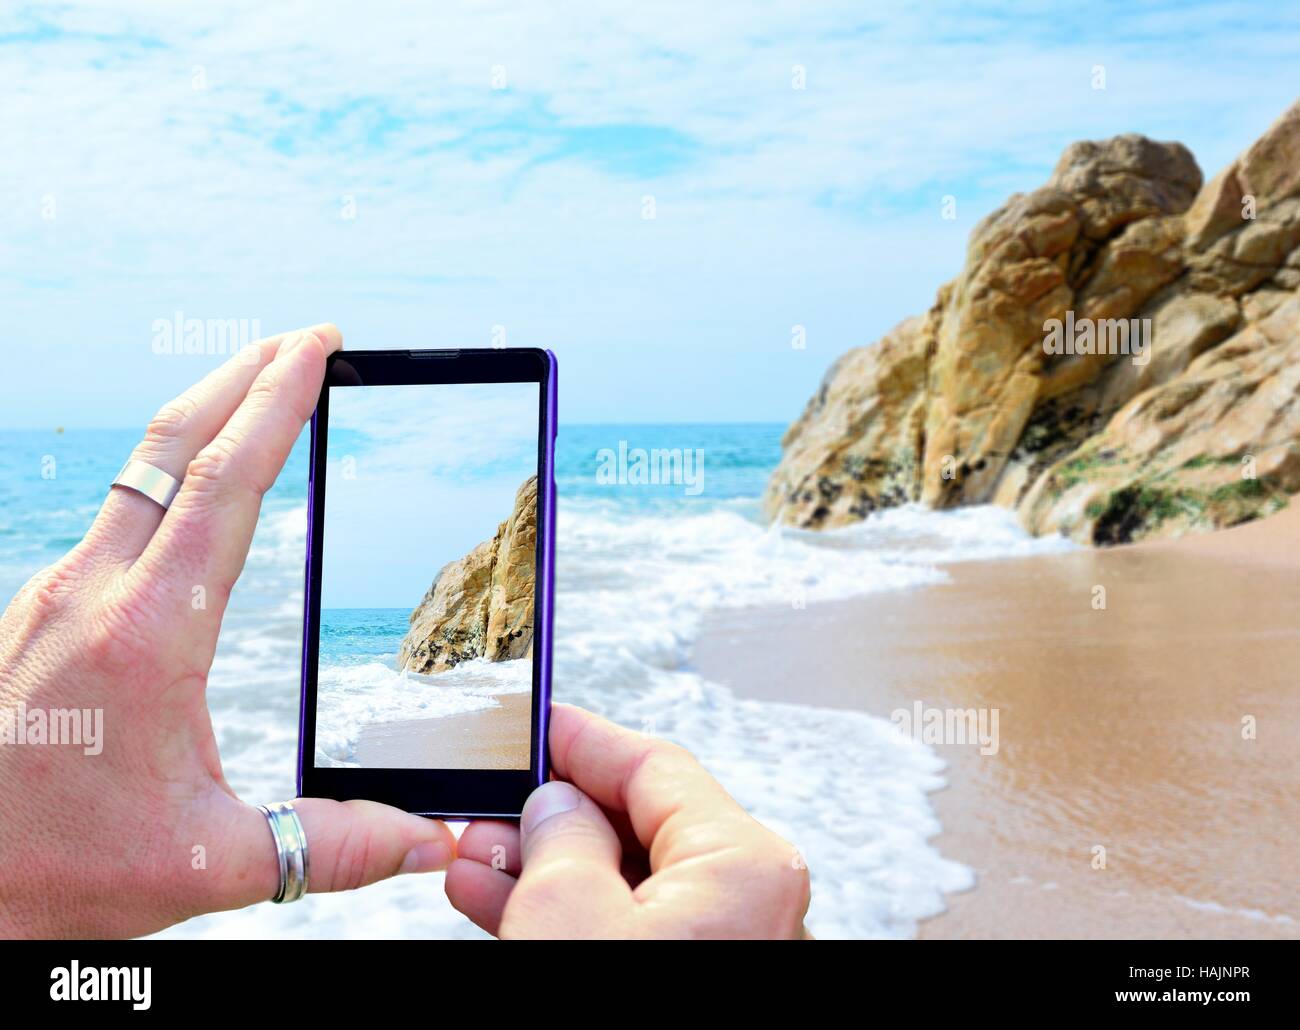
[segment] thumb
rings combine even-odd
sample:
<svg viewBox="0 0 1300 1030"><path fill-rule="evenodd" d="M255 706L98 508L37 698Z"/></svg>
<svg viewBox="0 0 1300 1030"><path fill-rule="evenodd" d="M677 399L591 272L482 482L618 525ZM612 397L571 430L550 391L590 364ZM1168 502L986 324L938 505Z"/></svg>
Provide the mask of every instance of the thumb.
<svg viewBox="0 0 1300 1030"><path fill-rule="evenodd" d="M548 782L533 792L524 806L520 822L522 869L517 885L510 897L507 927L523 927L530 936L555 937L614 937L630 935L634 902L632 890L620 872L622 847L616 832L601 809L576 787L561 781Z"/></svg>
<svg viewBox="0 0 1300 1030"><path fill-rule="evenodd" d="M447 868L455 854L455 838L444 823L413 815L380 803L357 800L345 802L316 798L299 798L293 802L306 838L309 862L308 891L318 893L355 889L401 873L427 872ZM226 885L241 896L224 898L224 908L268 900L278 890L279 878L275 841L263 813L247 804L241 814L236 850L243 860L233 864L240 871L236 883Z"/></svg>
<svg viewBox="0 0 1300 1030"><path fill-rule="evenodd" d="M457 842L445 823L411 814L377 802L358 800L343 802L314 798L294 801L309 845L311 865L309 890L314 893L356 889L401 873L418 873L445 869L454 857Z"/></svg>

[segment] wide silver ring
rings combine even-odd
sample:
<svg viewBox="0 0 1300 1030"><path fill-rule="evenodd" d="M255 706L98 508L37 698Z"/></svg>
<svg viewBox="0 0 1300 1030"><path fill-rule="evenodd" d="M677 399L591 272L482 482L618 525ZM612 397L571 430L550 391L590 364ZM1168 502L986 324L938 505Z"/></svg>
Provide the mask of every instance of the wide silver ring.
<svg viewBox="0 0 1300 1030"><path fill-rule="evenodd" d="M113 482L112 486L122 486L135 491L154 501L164 509L168 509L181 487L181 483L168 473L144 461L133 459L127 461Z"/></svg>
<svg viewBox="0 0 1300 1030"><path fill-rule="evenodd" d="M276 847L280 878L279 889L271 900L278 904L294 902L300 899L307 893L309 869L309 854L305 833L297 813L290 802L278 802L258 807L266 817Z"/></svg>

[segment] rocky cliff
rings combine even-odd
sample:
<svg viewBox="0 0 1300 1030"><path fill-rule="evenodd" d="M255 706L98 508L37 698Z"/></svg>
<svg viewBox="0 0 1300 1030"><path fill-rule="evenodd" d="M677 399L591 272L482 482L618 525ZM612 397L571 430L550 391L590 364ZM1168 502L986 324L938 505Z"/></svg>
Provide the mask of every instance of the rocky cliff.
<svg viewBox="0 0 1300 1030"><path fill-rule="evenodd" d="M444 566L410 617L410 628L399 649L398 666L420 674L440 673L464 661L483 656L494 662L532 655L536 538L537 476L527 479L517 491L512 512L492 538L478 545L468 555Z"/></svg>
<svg viewBox="0 0 1300 1030"><path fill-rule="evenodd" d="M814 529L860 520L876 510L915 501L939 508L990 502L1014 508L1031 533L1063 533L1081 542L1106 544L1230 525L1272 513L1300 488L1300 101L1208 185L1186 147L1129 135L1067 147L1045 187L1013 198L974 227L962 272L941 288L930 311L905 321L875 344L842 355L783 440L783 455L763 502L770 518Z"/></svg>

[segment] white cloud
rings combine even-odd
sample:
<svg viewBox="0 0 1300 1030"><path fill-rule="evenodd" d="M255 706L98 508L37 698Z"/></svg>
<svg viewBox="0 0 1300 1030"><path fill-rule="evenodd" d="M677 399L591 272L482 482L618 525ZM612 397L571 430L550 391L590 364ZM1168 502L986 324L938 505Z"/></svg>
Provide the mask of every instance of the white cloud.
<svg viewBox="0 0 1300 1030"><path fill-rule="evenodd" d="M561 355L568 418L783 418L795 413L831 358L927 304L937 285L956 270L970 225L1011 190L1035 187L1070 140L1132 130L1189 142L1208 174L1248 143L1289 103L1297 17L1264 6L1248 17L1231 5L1124 7L1080 15L1035 2L999 12L952 5L882 11L851 2L466 4L238 2L216 5L98 2L34 6L0 15L4 156L0 161L0 292L24 390L3 402L19 421L137 420L202 370L149 355L148 325L179 307L198 317L259 317L267 330L329 318L342 324L351 346L392 346L418 332L432 345L487 346L493 325L507 325L511 343L554 346ZM792 323L809 326L809 350L793 358L787 344ZM938 220L939 197L958 196L959 224ZM1091 89L1092 65L1107 66L1107 90ZM491 89L492 66L505 66L509 90ZM657 219L641 219L643 195L656 197ZM790 88L794 64L806 68L807 89ZM356 220L340 217L345 196L355 198ZM41 218L50 196L58 218ZM198 67L208 88L191 88Z"/></svg>
<svg viewBox="0 0 1300 1030"><path fill-rule="evenodd" d="M473 476L487 464L499 472L502 465L510 465L506 477L516 484L535 470L538 441L539 388L533 383L496 383L492 384L446 384L352 387L331 390L330 428L359 432L365 436L365 472L401 476L463 474Z"/></svg>
<svg viewBox="0 0 1300 1030"><path fill-rule="evenodd" d="M326 480L324 586L326 607L411 607L418 601L438 570L492 536L500 522L510 514L516 492L525 479L536 472L538 400L537 384L441 384L424 386L351 387L332 391L330 410L329 466ZM364 442L343 434L339 429L364 434Z"/></svg>

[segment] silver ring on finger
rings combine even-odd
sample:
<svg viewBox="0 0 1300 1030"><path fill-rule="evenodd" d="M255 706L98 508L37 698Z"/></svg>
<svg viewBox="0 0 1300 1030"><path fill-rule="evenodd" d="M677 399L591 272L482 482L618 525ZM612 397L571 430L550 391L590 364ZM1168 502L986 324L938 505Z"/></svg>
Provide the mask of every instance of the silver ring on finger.
<svg viewBox="0 0 1300 1030"><path fill-rule="evenodd" d="M266 817L276 847L280 878L278 891L271 900L278 904L289 903L299 900L307 893L309 869L309 854L305 833L298 815L291 802L278 802L257 807Z"/></svg>
<svg viewBox="0 0 1300 1030"><path fill-rule="evenodd" d="M177 479L161 469L141 460L129 459L112 482L112 486L125 487L143 495L161 506L164 510L168 509L181 488L181 484Z"/></svg>

